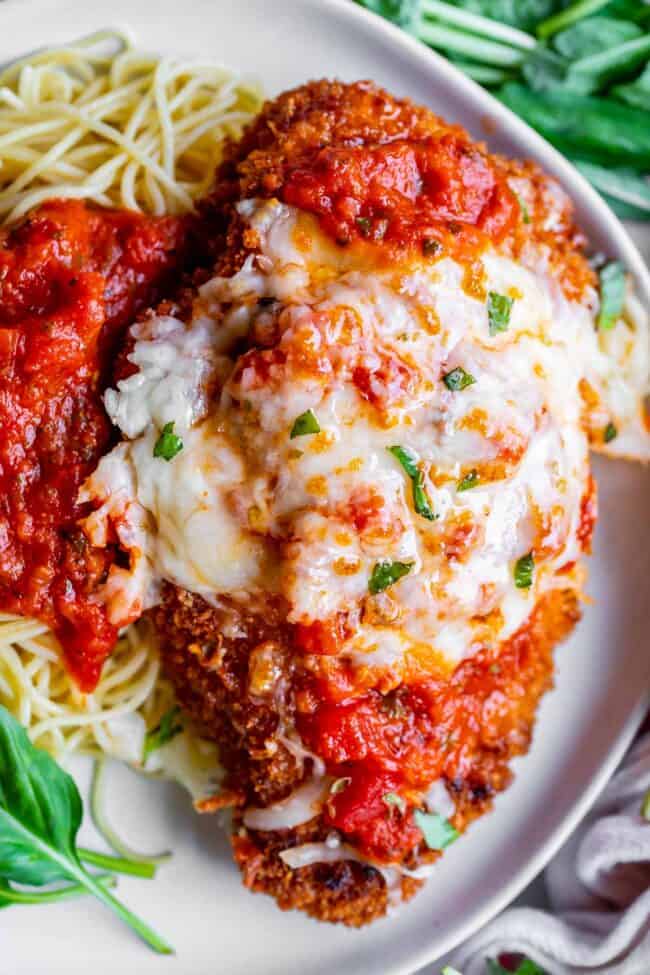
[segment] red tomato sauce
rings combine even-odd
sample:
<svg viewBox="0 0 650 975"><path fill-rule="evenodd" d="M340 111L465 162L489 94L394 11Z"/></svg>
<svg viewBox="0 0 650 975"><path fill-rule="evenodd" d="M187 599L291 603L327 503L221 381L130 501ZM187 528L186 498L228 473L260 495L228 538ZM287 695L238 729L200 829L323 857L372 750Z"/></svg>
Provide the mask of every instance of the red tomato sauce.
<svg viewBox="0 0 650 975"><path fill-rule="evenodd" d="M373 690L359 693L345 670L327 680L305 677L297 726L305 746L324 760L329 774L342 781L325 806L326 823L350 836L364 854L381 861L398 860L422 843L422 835L413 818L414 809L421 806L421 795L442 775L451 783L472 780L474 758L481 748L493 748L496 755L506 740L516 753L527 744L524 715L531 696L548 686L552 669L550 646L541 648L535 630L543 611L536 611L520 631L496 652L484 650L462 662L448 679L428 679L412 685L404 685L388 696ZM385 799L390 793L399 797L398 804Z"/></svg>
<svg viewBox="0 0 650 975"><path fill-rule="evenodd" d="M18 226L0 233L0 548L0 609L41 619L55 630L63 646L69 668L83 690L91 691L118 636L100 604L92 600L92 590L106 572L113 554L90 549L75 523L82 513L76 499L79 487L111 445L113 434L100 397L110 376L117 342L139 309L154 301L171 271L179 267L185 250L186 225L175 218L152 219L131 213L94 210L76 201L51 201L39 208Z"/></svg>
<svg viewBox="0 0 650 975"><path fill-rule="evenodd" d="M485 155L459 136L451 133L431 141L410 142L404 139L371 148L367 146L316 149L286 173L280 195L284 201L316 215L327 232L342 245L361 238L381 243L387 250L416 247L431 257L440 255L467 256L492 240L496 242L505 238L522 218L516 196Z"/></svg>

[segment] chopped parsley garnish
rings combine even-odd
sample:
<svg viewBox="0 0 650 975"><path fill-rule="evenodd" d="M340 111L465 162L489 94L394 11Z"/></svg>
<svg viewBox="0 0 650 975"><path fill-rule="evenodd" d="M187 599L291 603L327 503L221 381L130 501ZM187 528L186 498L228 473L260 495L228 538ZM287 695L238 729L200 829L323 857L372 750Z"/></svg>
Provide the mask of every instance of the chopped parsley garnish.
<svg viewBox="0 0 650 975"><path fill-rule="evenodd" d="M641 807L641 816L645 821L650 822L650 789L645 795Z"/></svg>
<svg viewBox="0 0 650 975"><path fill-rule="evenodd" d="M374 219L366 217L356 217L356 224L362 236L377 241L381 241L384 237L388 229L389 222L386 218Z"/></svg>
<svg viewBox="0 0 650 975"><path fill-rule="evenodd" d="M625 298L625 274L623 266L620 262L615 261L606 264L599 273L600 285L600 309L597 321L598 330L609 330L613 328L622 312Z"/></svg>
<svg viewBox="0 0 650 975"><path fill-rule="evenodd" d="M371 236L372 228L372 222L370 218L364 217L356 217L356 224L362 236L367 237Z"/></svg>
<svg viewBox="0 0 650 975"><path fill-rule="evenodd" d="M154 446L153 453L154 458L161 458L169 462L183 449L183 440L173 432L174 426L174 420L165 424Z"/></svg>
<svg viewBox="0 0 650 975"><path fill-rule="evenodd" d="M143 750L143 763L146 762L147 758L155 751L167 744L180 733L182 732L184 727L182 723L175 721L179 713L180 715L180 707L174 706L165 713L156 727L146 733Z"/></svg>
<svg viewBox="0 0 650 975"><path fill-rule="evenodd" d="M609 443L617 437L618 431L613 422L609 422L605 428L603 432L603 438L605 443Z"/></svg>
<svg viewBox="0 0 650 975"><path fill-rule="evenodd" d="M477 470L473 469L465 475L457 485L457 491L465 491L475 487L479 484L480 478Z"/></svg>
<svg viewBox="0 0 650 975"><path fill-rule="evenodd" d="M463 390L469 386L476 383L476 379L472 375L468 373L461 367L457 367L443 376L443 382L450 391L459 391Z"/></svg>
<svg viewBox="0 0 650 975"><path fill-rule="evenodd" d="M406 563L398 561L393 561L385 560L375 564L368 584L369 592L373 595L383 591L395 583L410 572L414 563Z"/></svg>
<svg viewBox="0 0 650 975"><path fill-rule="evenodd" d="M437 255L442 250L442 244L434 238L424 238L422 241L422 251L425 256L429 257Z"/></svg>
<svg viewBox="0 0 650 975"><path fill-rule="evenodd" d="M437 516L434 512L424 486L424 475L417 465L415 457L408 449L395 445L388 449L399 462L411 480L414 506L417 513L429 520L436 520Z"/></svg>
<svg viewBox="0 0 650 975"><path fill-rule="evenodd" d="M516 563L514 570L514 578L516 587L520 589L528 589L532 584L534 570L535 566L533 552L529 553L519 558Z"/></svg>
<svg viewBox="0 0 650 975"><path fill-rule="evenodd" d="M456 840L460 835L447 819L436 813L426 813L417 809L414 813L415 822L422 833L427 847L432 850L443 850Z"/></svg>
<svg viewBox="0 0 650 975"><path fill-rule="evenodd" d="M490 336L493 336L500 332L506 331L508 327L513 303L513 298L490 291L488 294L488 304L487 306Z"/></svg>
<svg viewBox="0 0 650 975"><path fill-rule="evenodd" d="M522 197L518 194L515 194L521 211L523 223L526 224L530 224L530 217L528 209L526 204Z"/></svg>
<svg viewBox="0 0 650 975"><path fill-rule="evenodd" d="M309 409L295 419L290 434L290 439L305 435L316 434L321 431L319 423L313 411Z"/></svg>
<svg viewBox="0 0 650 975"><path fill-rule="evenodd" d="M382 797L385 804L391 808L396 807L401 815L405 814L407 807L406 799L394 792L388 792Z"/></svg>

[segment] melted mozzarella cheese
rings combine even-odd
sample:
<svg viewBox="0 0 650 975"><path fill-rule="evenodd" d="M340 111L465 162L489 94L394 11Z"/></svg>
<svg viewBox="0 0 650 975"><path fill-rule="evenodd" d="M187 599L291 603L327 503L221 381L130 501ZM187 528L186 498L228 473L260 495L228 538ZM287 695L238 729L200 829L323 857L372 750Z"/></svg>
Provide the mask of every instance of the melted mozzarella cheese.
<svg viewBox="0 0 650 975"><path fill-rule="evenodd" d="M107 410L126 438L100 465L82 493L100 506L87 522L88 533L101 544L113 522L130 560L129 569L112 568L105 591L113 620L128 619L154 598L162 578L211 598L279 591L287 602L290 622L309 624L354 608L360 623L341 651L357 666L389 673L396 683L414 669L450 669L477 646L504 640L526 620L540 595L558 584L558 572L579 559L581 503L588 489L589 463L584 421L584 379L597 391L599 405L617 425L625 450L644 455L650 441L637 419L648 363L637 347L647 338L639 309L604 338L593 330L594 295L581 304L567 301L540 261L525 267L491 249L482 254L481 287L464 288L466 268L446 257L434 262L415 257L387 266L370 243L341 249L323 235L314 219L278 202L247 200L238 211L256 232L260 247L231 278L215 277L201 287L188 322L155 315L134 329L133 374L106 393ZM434 520L415 511L412 482L389 447L404 447L416 461ZM402 562L409 571L382 594L368 592L374 568L385 562ZM512 298L508 330L489 334L488 292ZM172 421L184 448L169 462L152 454L162 427ZM518 589L514 577L515 561L532 550L536 554L532 588ZM472 374L476 382L461 391L448 390L441 377L458 366ZM291 435L296 419L311 410L320 432ZM236 340L251 335L251 352L235 357ZM561 585L579 585L579 572L564 571Z"/></svg>

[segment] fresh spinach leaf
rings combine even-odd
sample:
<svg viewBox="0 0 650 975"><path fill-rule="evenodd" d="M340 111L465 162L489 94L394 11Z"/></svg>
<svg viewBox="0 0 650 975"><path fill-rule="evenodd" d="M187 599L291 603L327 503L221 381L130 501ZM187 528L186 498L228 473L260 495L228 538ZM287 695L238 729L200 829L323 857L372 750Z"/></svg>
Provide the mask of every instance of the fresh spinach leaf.
<svg viewBox="0 0 650 975"><path fill-rule="evenodd" d="M638 25L629 21L606 16L587 18L558 33L553 37L552 44L555 50L563 57L569 60L579 59L602 51L614 46L641 36L642 30Z"/></svg>
<svg viewBox="0 0 650 975"><path fill-rule="evenodd" d="M574 159L574 165L600 192L634 209L636 213L640 214L641 219L650 219L650 183L632 169L599 166L595 164Z"/></svg>
<svg viewBox="0 0 650 975"><path fill-rule="evenodd" d="M630 105L641 109L650 112L650 60L640 76L635 80L626 84L617 85L611 89L611 93L624 102Z"/></svg>
<svg viewBox="0 0 650 975"><path fill-rule="evenodd" d="M600 97L587 97L561 89L551 91L535 92L521 84L513 82L505 85L497 92L500 100L556 146L568 155L600 163L611 160L634 167L650 165L650 127L647 121L647 114L639 109Z"/></svg>
<svg viewBox="0 0 650 975"><path fill-rule="evenodd" d="M419 19L420 0L356 0L359 4L388 20L409 31L416 32Z"/></svg>
<svg viewBox="0 0 650 975"><path fill-rule="evenodd" d="M533 91L543 91L565 86L569 72L569 63L557 53L542 45L538 45L527 57L522 66L521 70L524 78Z"/></svg>
<svg viewBox="0 0 650 975"><path fill-rule="evenodd" d="M455 5L498 21L528 31L533 30L539 21L550 16L563 6L562 0L457 0Z"/></svg>

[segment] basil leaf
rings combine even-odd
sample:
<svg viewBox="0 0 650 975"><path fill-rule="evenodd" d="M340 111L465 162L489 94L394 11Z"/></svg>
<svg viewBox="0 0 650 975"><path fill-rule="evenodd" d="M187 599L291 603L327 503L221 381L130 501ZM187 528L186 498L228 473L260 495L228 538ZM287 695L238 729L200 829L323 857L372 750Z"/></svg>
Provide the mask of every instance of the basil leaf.
<svg viewBox="0 0 650 975"><path fill-rule="evenodd" d="M301 436L319 433L321 429L317 419L313 411L309 409L296 418L291 429L290 438L291 439Z"/></svg>
<svg viewBox="0 0 650 975"><path fill-rule="evenodd" d="M434 512L424 487L424 475L417 465L416 457L407 449L396 445L389 448L389 452L393 454L406 472L412 482L412 489L414 508L417 513L429 520L436 520L437 516Z"/></svg>
<svg viewBox="0 0 650 975"><path fill-rule="evenodd" d="M82 895L88 895L89 891L82 884L68 884L62 887L42 892L27 891L12 887L4 881L0 879L0 908L5 908L13 905L28 904L38 904L51 903L76 897ZM112 888L116 886L114 877L102 875L95 878L100 885L107 888Z"/></svg>
<svg viewBox="0 0 650 975"><path fill-rule="evenodd" d="M161 458L169 462L183 449L183 443L182 439L173 433L174 425L174 420L165 424L161 433L154 446L153 455L156 458Z"/></svg>
<svg viewBox="0 0 650 975"><path fill-rule="evenodd" d="M46 753L32 745L24 729L5 708L0 707L0 877L5 882L4 899L8 898L6 882L40 886L56 881L71 880L93 894L116 914L156 951L167 954L173 949L110 893L97 877L90 875L81 864L76 839L82 816L82 803L74 780Z"/></svg>
<svg viewBox="0 0 650 975"><path fill-rule="evenodd" d="M601 305L597 321L597 327L601 330L612 330L622 312L625 298L625 274L623 266L620 262L615 261L607 264L600 272L600 293Z"/></svg>
<svg viewBox="0 0 650 975"><path fill-rule="evenodd" d="M176 723L176 718L180 711L180 707L174 706L165 713L156 727L146 733L143 750L143 764L151 754L168 743L175 737L185 729L182 723Z"/></svg>
<svg viewBox="0 0 650 975"><path fill-rule="evenodd" d="M390 561L386 560L375 564L373 568L368 587L371 594L376 594L383 591L395 583L410 572L414 563L406 563L398 561Z"/></svg>
<svg viewBox="0 0 650 975"><path fill-rule="evenodd" d="M479 484L480 480L479 474L476 470L472 470L465 475L457 485L457 492L465 491L475 487Z"/></svg>
<svg viewBox="0 0 650 975"><path fill-rule="evenodd" d="M457 367L443 376L443 382L450 391L461 391L471 385L476 383L476 379L472 375L468 373L461 367Z"/></svg>
<svg viewBox="0 0 650 975"><path fill-rule="evenodd" d="M513 303L513 298L490 291L488 295L488 309L489 334L493 336L500 332L506 331L510 320L511 311Z"/></svg>
<svg viewBox="0 0 650 975"><path fill-rule="evenodd" d="M459 834L447 819L436 813L426 813L416 809L414 816L416 824L422 833L427 847L432 850L443 850L456 840Z"/></svg>
<svg viewBox="0 0 650 975"><path fill-rule="evenodd" d="M603 433L603 437L604 443L609 443L617 437L618 431L616 427L613 422L609 422L604 429Z"/></svg>
<svg viewBox="0 0 650 975"><path fill-rule="evenodd" d="M532 584L535 564L532 551L518 559L515 565L514 574L515 584L517 588L524 589L530 588Z"/></svg>
<svg viewBox="0 0 650 975"><path fill-rule="evenodd" d="M44 752L34 748L23 728L4 708L0 708L0 876L9 881L36 886L70 878L69 861L81 869L74 844L82 816L82 805L75 782Z"/></svg>

